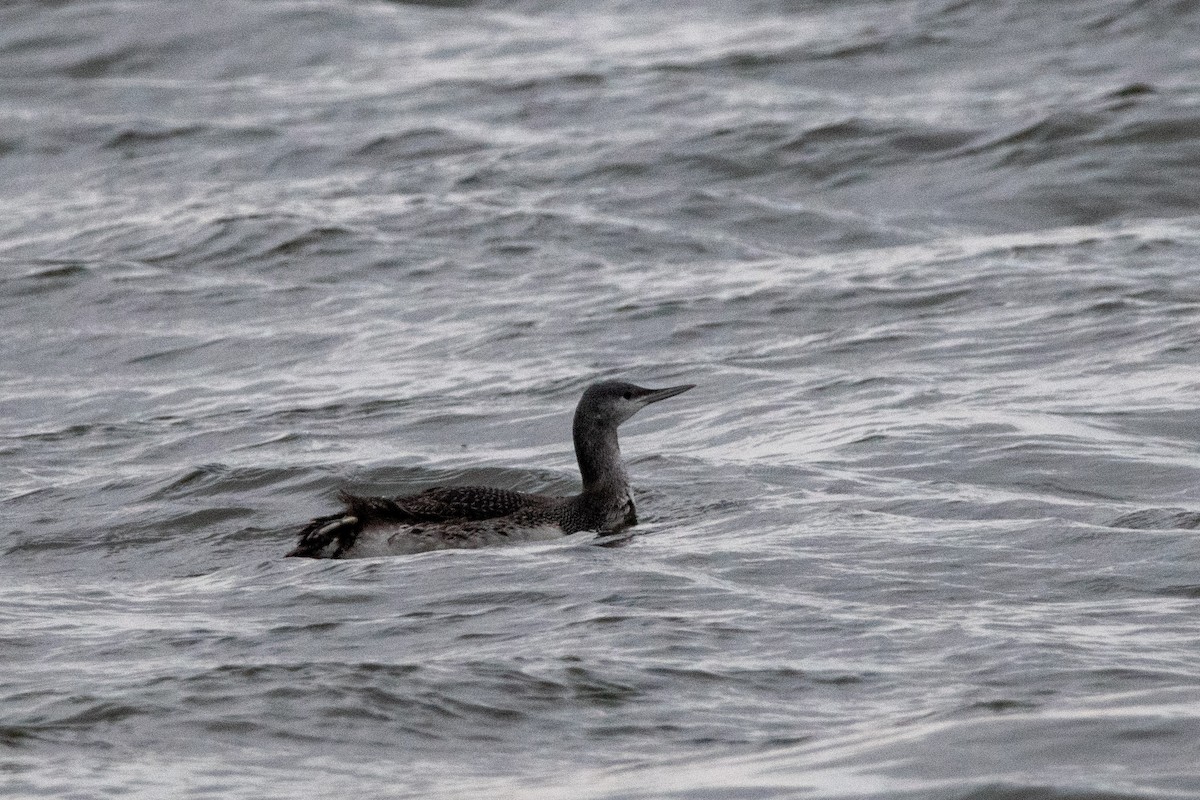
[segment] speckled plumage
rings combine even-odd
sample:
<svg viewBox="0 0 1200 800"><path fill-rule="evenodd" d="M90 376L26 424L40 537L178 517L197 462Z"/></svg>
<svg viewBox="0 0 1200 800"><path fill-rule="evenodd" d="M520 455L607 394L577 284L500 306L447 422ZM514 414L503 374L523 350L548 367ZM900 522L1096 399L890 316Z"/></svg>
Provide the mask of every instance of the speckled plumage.
<svg viewBox="0 0 1200 800"><path fill-rule="evenodd" d="M610 533L637 523L636 512L618 444L617 427L644 406L689 390L691 385L652 390L622 382L608 381L589 386L578 404L573 423L573 437L584 489L576 496L558 497L480 486L437 487L412 495L393 498L356 496L342 491L340 498L345 507L342 512L313 519L300 532L298 545L288 556L338 558L411 553L437 549L481 547L509 542L540 540L588 530Z"/></svg>

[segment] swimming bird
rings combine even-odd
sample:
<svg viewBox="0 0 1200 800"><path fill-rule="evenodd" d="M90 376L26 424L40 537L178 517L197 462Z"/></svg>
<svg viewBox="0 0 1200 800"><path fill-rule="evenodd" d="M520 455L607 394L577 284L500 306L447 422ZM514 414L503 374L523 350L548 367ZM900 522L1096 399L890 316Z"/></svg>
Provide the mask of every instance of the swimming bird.
<svg viewBox="0 0 1200 800"><path fill-rule="evenodd" d="M602 381L586 388L576 408L573 421L573 441L582 481L582 493L563 497L519 492L500 488L477 486L435 487L413 495L391 498L358 496L342 491L343 512L313 519L299 532L299 544L287 556L318 558L350 558L414 553L440 549L473 548L512 542L547 540L582 531L615 532L637 523L636 510L618 442L617 427L645 406L677 395L695 387L691 384L655 389L618 381Z"/></svg>

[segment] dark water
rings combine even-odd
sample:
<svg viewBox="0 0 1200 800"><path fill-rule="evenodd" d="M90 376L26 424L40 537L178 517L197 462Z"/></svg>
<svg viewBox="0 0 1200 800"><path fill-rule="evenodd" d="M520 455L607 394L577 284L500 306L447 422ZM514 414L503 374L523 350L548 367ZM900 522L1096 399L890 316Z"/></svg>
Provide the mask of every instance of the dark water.
<svg viewBox="0 0 1200 800"><path fill-rule="evenodd" d="M1200 216L1200 6L1192 2L434 3L430 2L8 2L0 10L0 789L3 797L418 798L1200 798ZM330 509L338 486L385 494L474 481L565 494L577 480L567 431L579 390L601 375L700 388L645 412L623 430L643 523L626 547L596 547L587 534L554 544L354 562L283 560L298 523Z"/></svg>

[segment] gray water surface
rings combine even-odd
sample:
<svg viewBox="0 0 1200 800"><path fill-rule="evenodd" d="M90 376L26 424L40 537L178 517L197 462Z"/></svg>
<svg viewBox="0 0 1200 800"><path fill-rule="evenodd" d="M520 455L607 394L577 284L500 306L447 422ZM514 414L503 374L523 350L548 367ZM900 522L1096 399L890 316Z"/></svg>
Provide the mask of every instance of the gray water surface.
<svg viewBox="0 0 1200 800"><path fill-rule="evenodd" d="M982 800L1200 797L1200 400L1200 13L1192 3L585 2L114 2L8 3L0 14L0 796L67 798L934 798ZM647 410L621 429L642 521L632 538L601 548L589 533L547 544L347 562L282 559L305 519L334 509L337 488L387 495L468 482L563 494L577 490L569 417L584 386L603 377L699 388Z"/></svg>

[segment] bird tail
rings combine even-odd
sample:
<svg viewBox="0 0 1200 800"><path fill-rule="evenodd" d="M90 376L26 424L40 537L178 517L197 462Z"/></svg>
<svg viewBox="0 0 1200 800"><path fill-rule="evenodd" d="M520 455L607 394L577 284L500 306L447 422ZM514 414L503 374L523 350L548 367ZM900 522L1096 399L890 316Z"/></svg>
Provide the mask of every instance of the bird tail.
<svg viewBox="0 0 1200 800"><path fill-rule="evenodd" d="M359 518L351 514L345 512L312 519L300 532L298 545L285 555L288 557L329 558L338 558L351 547L364 526Z"/></svg>
<svg viewBox="0 0 1200 800"><path fill-rule="evenodd" d="M354 495L345 491L340 491L338 497L345 507L345 513L358 518L364 525L374 522L401 522L412 521L412 516L408 510L394 500L383 497Z"/></svg>
<svg viewBox="0 0 1200 800"><path fill-rule="evenodd" d="M412 515L404 508L389 498L356 496L343 491L339 493L339 499L346 507L340 513L314 518L300 531L298 544L286 557L331 558L340 558L353 546L360 533L371 523L403 521L408 521Z"/></svg>

